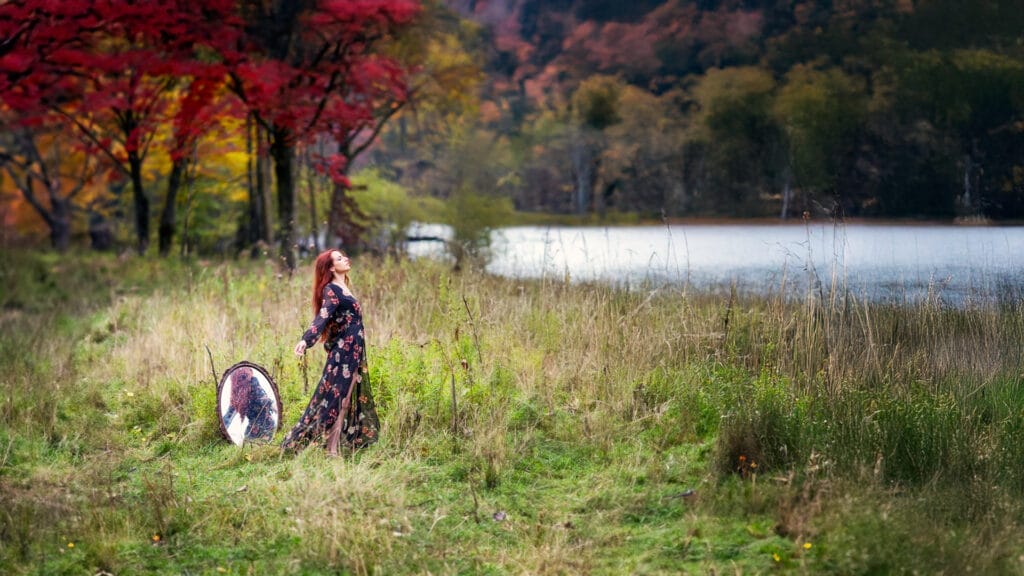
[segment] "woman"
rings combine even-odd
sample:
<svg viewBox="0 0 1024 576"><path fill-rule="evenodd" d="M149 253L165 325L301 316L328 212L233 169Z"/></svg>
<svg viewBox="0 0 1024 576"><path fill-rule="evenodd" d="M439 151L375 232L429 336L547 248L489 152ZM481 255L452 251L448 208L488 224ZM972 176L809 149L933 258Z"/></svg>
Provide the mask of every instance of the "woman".
<svg viewBox="0 0 1024 576"><path fill-rule="evenodd" d="M366 365L364 334L360 306L351 290L348 273L351 268L349 259L338 250L327 250L318 255L314 267L313 310L316 315L311 325L294 348L295 355L301 357L307 348L322 340L327 352L327 360L321 377L308 406L299 421L281 443L284 450L296 450L311 442L318 442L326 436L326 449L329 455L337 455L339 443L353 449L368 446L376 441L379 425L370 390Z"/></svg>

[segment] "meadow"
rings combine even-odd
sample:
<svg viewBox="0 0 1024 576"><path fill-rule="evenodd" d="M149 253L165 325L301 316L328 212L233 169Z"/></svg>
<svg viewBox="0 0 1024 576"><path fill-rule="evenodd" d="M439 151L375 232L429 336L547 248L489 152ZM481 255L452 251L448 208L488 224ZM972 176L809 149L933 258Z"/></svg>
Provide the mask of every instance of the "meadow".
<svg viewBox="0 0 1024 576"><path fill-rule="evenodd" d="M285 431L303 411L325 355L319 346L302 365L290 351L311 318L308 262L292 277L265 260L194 261L6 250L0 254L0 568L3 574L745 574L773 572L855 574L1024 573L1024 303L1007 297L992 305L948 307L938 298L905 307L868 302L846 294L809 294L801 300L739 294L704 294L674 288L619 290L599 285L498 278L426 260L356 258L352 277L366 316L371 382L381 418L381 441L370 449L334 460L315 448L290 457L272 445L231 446L220 437L215 410L215 375L240 359L266 366L282 391Z"/></svg>

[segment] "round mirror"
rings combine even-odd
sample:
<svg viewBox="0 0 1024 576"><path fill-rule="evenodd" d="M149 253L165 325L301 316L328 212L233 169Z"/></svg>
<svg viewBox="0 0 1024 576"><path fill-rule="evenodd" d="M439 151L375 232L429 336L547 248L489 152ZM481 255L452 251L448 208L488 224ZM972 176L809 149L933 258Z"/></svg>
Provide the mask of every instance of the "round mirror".
<svg viewBox="0 0 1024 576"><path fill-rule="evenodd" d="M243 361L227 369L217 385L217 407L222 434L235 445L241 445L247 441L270 441L275 431L280 428L282 408L280 397L276 384L263 368L255 364Z"/></svg>

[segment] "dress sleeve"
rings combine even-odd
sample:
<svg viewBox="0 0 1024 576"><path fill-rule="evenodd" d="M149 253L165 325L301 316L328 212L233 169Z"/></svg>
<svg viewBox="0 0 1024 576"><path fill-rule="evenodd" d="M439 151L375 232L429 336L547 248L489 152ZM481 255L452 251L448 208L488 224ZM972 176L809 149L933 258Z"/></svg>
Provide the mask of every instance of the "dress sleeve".
<svg viewBox="0 0 1024 576"><path fill-rule="evenodd" d="M302 340L306 342L307 347L312 347L320 337L339 304L340 300L329 286L324 286L323 301L320 311L313 320L310 326L302 336Z"/></svg>

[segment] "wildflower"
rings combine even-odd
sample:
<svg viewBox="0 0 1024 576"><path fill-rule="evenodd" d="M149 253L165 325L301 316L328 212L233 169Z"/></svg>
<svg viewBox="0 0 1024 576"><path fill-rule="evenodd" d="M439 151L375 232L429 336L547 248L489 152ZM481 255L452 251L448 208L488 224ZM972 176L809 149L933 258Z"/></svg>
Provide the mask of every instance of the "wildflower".
<svg viewBox="0 0 1024 576"><path fill-rule="evenodd" d="M154 534L151 538L151 540L155 543L159 543L161 539L160 535L158 534Z"/></svg>
<svg viewBox="0 0 1024 576"><path fill-rule="evenodd" d="M756 469L757 467L757 463L755 462L751 462L750 465L750 467Z"/></svg>
<svg viewBox="0 0 1024 576"><path fill-rule="evenodd" d="M69 548L73 548L75 547L75 543L73 542L68 542L67 547Z"/></svg>
<svg viewBox="0 0 1024 576"><path fill-rule="evenodd" d="M803 548L806 550L810 550L812 548L812 544L813 543L807 542L803 544Z"/></svg>
<svg viewBox="0 0 1024 576"><path fill-rule="evenodd" d="M744 455L740 455L738 459L740 463L741 462L745 462L746 460L746 456Z"/></svg>
<svg viewBox="0 0 1024 576"><path fill-rule="evenodd" d="M780 555L779 557L778 553L773 553L772 556L775 562L780 562L781 560Z"/></svg>

